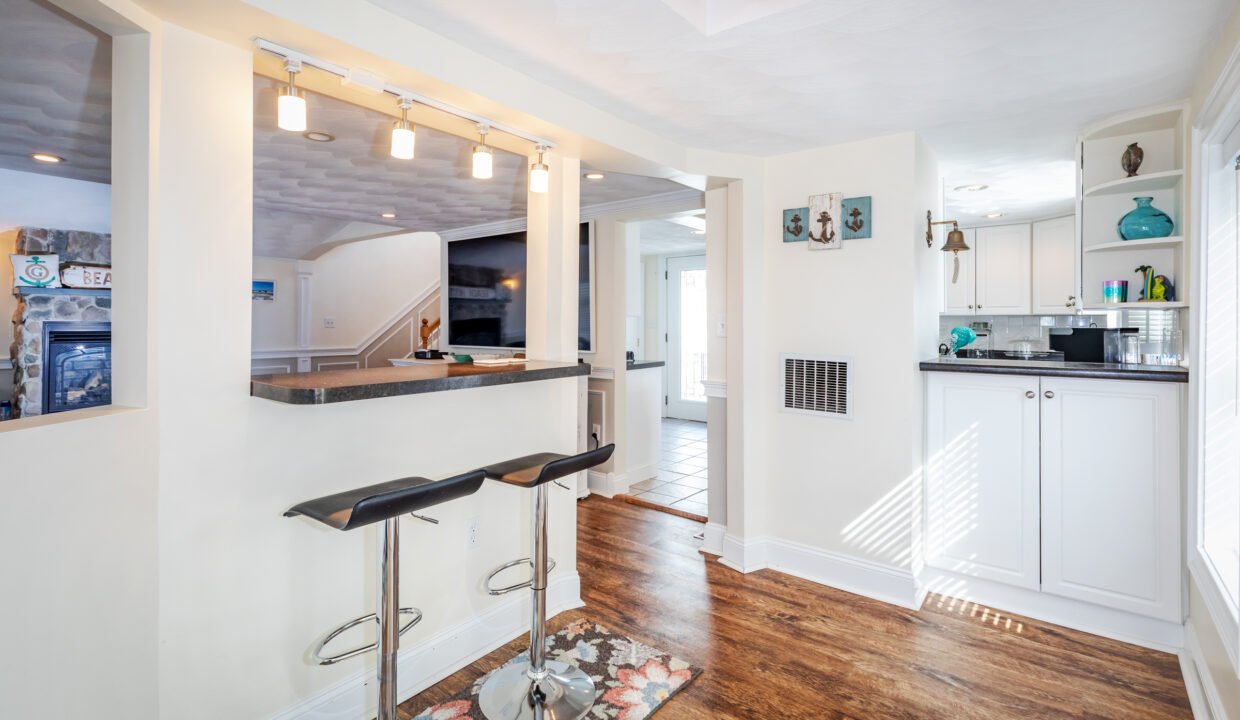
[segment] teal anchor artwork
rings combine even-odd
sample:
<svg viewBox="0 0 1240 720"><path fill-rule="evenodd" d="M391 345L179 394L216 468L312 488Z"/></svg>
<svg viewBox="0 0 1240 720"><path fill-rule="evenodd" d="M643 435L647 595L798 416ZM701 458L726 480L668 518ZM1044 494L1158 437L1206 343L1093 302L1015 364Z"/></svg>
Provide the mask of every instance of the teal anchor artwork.
<svg viewBox="0 0 1240 720"><path fill-rule="evenodd" d="M23 265L17 273L17 280L26 286L37 288L53 287L58 285L58 274L48 261L39 256L20 257L20 261ZM19 256L14 256L16 264Z"/></svg>

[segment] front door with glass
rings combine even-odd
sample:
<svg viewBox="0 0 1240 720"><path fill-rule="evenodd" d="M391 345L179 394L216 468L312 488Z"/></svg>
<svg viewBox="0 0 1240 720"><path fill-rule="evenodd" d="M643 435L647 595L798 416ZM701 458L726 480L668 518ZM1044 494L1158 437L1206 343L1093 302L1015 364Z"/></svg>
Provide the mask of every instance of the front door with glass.
<svg viewBox="0 0 1240 720"><path fill-rule="evenodd" d="M669 258L667 262L668 333L667 364L668 380L667 417L705 422L706 418L706 397L702 381L706 378L707 362L706 272L705 256L697 256Z"/></svg>

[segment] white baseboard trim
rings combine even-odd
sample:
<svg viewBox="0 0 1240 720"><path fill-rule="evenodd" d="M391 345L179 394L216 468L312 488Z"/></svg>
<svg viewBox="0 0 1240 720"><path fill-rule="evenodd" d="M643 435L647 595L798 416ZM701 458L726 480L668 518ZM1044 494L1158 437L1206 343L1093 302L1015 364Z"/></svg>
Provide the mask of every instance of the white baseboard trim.
<svg viewBox="0 0 1240 720"><path fill-rule="evenodd" d="M483 614L442 630L415 646L401 650L398 656L398 700L402 702L515 638L528 630L530 598L528 593L519 593L515 597L498 604ZM274 716L271 720L370 720L376 713L376 687L372 673L360 672ZM572 573L553 578L548 586L548 617L582 606L579 574Z"/></svg>
<svg viewBox="0 0 1240 720"><path fill-rule="evenodd" d="M618 474L589 470L587 474L587 483L590 493L600 495L607 498L612 498L618 494L627 493L629 486L628 476L624 473Z"/></svg>
<svg viewBox="0 0 1240 720"><path fill-rule="evenodd" d="M903 607L915 609L919 607L919 588L911 571L786 540L764 537L743 540L725 534L722 544L721 564L744 573L768 568L841 590Z"/></svg>
<svg viewBox="0 0 1240 720"><path fill-rule="evenodd" d="M1177 655L1184 646L1184 626L1175 623L1142 616L1081 601L967 576L935 568L925 567L918 578L922 586L929 592L972 601L995 609L1044 621L1096 635Z"/></svg>
<svg viewBox="0 0 1240 720"><path fill-rule="evenodd" d="M700 552L706 553L717 556L723 556L723 544L726 531L726 527L720 523L706 522L704 529L704 536L702 546L699 548Z"/></svg>
<svg viewBox="0 0 1240 720"><path fill-rule="evenodd" d="M1209 671L1201 649L1194 624L1190 619L1185 628L1184 649L1179 653L1181 669L1194 718L1198 720L1228 720L1227 715L1218 690Z"/></svg>

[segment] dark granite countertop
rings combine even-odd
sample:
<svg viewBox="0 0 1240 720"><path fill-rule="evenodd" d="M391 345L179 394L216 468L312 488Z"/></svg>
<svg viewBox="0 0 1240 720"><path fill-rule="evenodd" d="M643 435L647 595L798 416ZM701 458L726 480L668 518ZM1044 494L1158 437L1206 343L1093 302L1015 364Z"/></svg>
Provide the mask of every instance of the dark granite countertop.
<svg viewBox="0 0 1240 720"><path fill-rule="evenodd" d="M920 369L925 371L1070 377L1188 383L1188 369L1172 366L1133 365L1106 363L992 359L976 359L940 357L920 362Z"/></svg>
<svg viewBox="0 0 1240 720"><path fill-rule="evenodd" d="M328 371L310 373L255 376L251 381L251 396L292 404L321 404L519 383L589 375L589 364L536 361L532 360L520 365L480 366L469 363L452 363Z"/></svg>
<svg viewBox="0 0 1240 720"><path fill-rule="evenodd" d="M633 362L627 363L626 368L628 370L638 370L642 369L663 367L665 365L665 361L645 361L641 362Z"/></svg>

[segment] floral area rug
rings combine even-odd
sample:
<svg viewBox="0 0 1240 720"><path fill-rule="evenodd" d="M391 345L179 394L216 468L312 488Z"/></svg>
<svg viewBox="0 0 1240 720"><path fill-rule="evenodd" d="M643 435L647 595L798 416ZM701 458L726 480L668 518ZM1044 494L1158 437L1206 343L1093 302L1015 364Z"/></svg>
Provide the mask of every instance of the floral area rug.
<svg viewBox="0 0 1240 720"><path fill-rule="evenodd" d="M583 619L569 625L547 639L547 658L576 665L592 677L597 691L596 702L586 717L597 720L641 720L650 716L701 673L701 669L661 651L605 629L589 620ZM427 708L415 716L413 720L485 720L476 700L489 673L447 701ZM528 651L512 659L505 665L528 660Z"/></svg>

